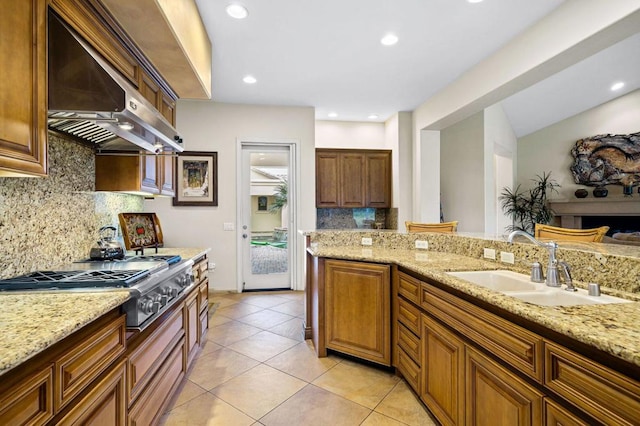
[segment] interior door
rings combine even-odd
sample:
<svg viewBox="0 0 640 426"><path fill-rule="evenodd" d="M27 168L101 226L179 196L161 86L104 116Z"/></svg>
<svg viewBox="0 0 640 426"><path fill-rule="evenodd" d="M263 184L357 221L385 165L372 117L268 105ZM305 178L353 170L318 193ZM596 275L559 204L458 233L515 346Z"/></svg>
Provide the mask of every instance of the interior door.
<svg viewBox="0 0 640 426"><path fill-rule="evenodd" d="M270 145L242 145L242 214L241 229L242 275L243 291L271 289L292 289L290 236L291 226L289 211L290 197L288 189L291 177L291 152L288 146Z"/></svg>

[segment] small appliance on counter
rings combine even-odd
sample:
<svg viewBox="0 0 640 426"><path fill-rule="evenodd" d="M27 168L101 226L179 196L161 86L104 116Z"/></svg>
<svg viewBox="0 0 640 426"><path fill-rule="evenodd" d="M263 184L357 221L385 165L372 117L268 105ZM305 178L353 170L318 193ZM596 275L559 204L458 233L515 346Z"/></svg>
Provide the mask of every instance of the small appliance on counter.
<svg viewBox="0 0 640 426"><path fill-rule="evenodd" d="M112 226L103 226L99 231L100 238L97 243L99 245L90 249L90 260L110 260L123 259L125 256L125 249L121 243L116 240L117 229Z"/></svg>

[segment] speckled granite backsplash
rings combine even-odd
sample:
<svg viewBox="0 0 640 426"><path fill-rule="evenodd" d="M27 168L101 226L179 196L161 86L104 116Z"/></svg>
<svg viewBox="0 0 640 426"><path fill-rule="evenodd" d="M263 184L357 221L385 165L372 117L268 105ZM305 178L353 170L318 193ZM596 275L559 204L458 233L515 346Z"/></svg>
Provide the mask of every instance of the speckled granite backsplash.
<svg viewBox="0 0 640 426"><path fill-rule="evenodd" d="M382 209L378 208L317 208L316 229L398 229L397 217L397 208ZM383 228L376 228L376 223Z"/></svg>
<svg viewBox="0 0 640 426"><path fill-rule="evenodd" d="M409 234L391 231L326 231L311 232L311 243L323 246L360 246L362 237L371 237L373 242L372 248L379 247L390 249L411 250L415 249L415 239L428 240L429 251L453 253L476 258L483 258L483 248L495 248L498 259L501 251L514 253L516 263L512 265L496 261L497 268L512 269L526 274L530 273L531 264L536 261L541 262L545 268L548 261L548 253L546 249L527 243L524 239L516 240L517 244L510 244L498 237L494 238L469 234L453 234L419 233ZM574 280L584 283L595 282L612 289L635 293L640 293L640 250L635 246L630 246L596 243L575 243L561 242L557 252L558 259L566 261L571 267L571 272Z"/></svg>
<svg viewBox="0 0 640 426"><path fill-rule="evenodd" d="M52 269L59 265L88 257L89 251L98 239L97 230L105 224L118 225L117 214L124 211L134 212L143 210L143 198L135 195L94 192L95 172L94 154L91 148L49 133L49 176L44 178L0 178L0 278L7 278L40 269Z"/></svg>

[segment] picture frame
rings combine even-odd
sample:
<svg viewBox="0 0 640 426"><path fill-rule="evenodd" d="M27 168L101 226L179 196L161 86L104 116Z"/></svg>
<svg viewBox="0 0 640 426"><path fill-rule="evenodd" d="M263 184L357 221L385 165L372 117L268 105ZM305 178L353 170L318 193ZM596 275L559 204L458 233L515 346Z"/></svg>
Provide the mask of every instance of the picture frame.
<svg viewBox="0 0 640 426"><path fill-rule="evenodd" d="M173 206L218 206L218 195L217 152L189 151L179 153L175 159L175 175L174 179L176 192L173 201Z"/></svg>
<svg viewBox="0 0 640 426"><path fill-rule="evenodd" d="M258 199L258 211L267 211L267 204L268 198L265 196L259 196Z"/></svg>

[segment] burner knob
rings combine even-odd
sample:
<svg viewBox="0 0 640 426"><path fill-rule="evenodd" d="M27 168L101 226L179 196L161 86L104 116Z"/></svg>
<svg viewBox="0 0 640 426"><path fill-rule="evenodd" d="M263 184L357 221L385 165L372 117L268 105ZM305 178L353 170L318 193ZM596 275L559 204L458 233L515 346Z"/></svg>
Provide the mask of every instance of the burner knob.
<svg viewBox="0 0 640 426"><path fill-rule="evenodd" d="M168 298L166 295L162 294L156 294L153 298L154 302L156 302L160 304L160 306L164 306L167 304Z"/></svg>
<svg viewBox="0 0 640 426"><path fill-rule="evenodd" d="M191 275L185 275L179 278L179 285L184 288L191 284L191 283L193 276Z"/></svg>
<svg viewBox="0 0 640 426"><path fill-rule="evenodd" d="M178 294L178 289L174 288L170 288L169 290L168 288L168 296L171 298L173 298L177 296Z"/></svg>
<svg viewBox="0 0 640 426"><path fill-rule="evenodd" d="M154 301L150 299L147 299L140 301L140 310L145 314L154 314L158 312L160 308L160 303L158 302L154 302Z"/></svg>

